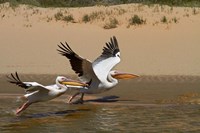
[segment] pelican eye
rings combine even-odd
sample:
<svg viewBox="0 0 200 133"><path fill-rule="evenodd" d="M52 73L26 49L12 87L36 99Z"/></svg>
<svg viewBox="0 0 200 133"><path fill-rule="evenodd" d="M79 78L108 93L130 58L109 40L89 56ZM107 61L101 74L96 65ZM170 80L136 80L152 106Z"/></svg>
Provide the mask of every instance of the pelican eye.
<svg viewBox="0 0 200 133"><path fill-rule="evenodd" d="M118 74L118 71L114 71L114 74Z"/></svg>
<svg viewBox="0 0 200 133"><path fill-rule="evenodd" d="M64 79L66 78L61 78L62 81L66 80Z"/></svg>

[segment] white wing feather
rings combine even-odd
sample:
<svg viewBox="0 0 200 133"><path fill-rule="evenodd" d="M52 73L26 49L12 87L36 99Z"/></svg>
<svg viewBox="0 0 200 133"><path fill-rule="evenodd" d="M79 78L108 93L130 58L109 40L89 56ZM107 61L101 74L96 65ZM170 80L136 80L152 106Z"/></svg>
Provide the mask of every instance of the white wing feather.
<svg viewBox="0 0 200 133"><path fill-rule="evenodd" d="M62 43L60 43L62 44L57 46L61 49L57 49L60 53L62 55L68 58L70 62L72 68L78 76L81 81L87 83L94 79L98 79L95 74L93 70L91 61L88 60L83 58L75 53L66 42L65 45Z"/></svg>
<svg viewBox="0 0 200 133"><path fill-rule="evenodd" d="M120 53L117 40L114 36L113 38L110 39L110 42L106 43L106 47L103 48L103 51L101 55L94 61L92 67L93 65L93 69L96 75L99 79L101 82L102 80L102 82L107 80L107 77L112 68L117 65L120 61Z"/></svg>
<svg viewBox="0 0 200 133"><path fill-rule="evenodd" d="M107 79L108 74L113 67L120 62L120 58L119 56L120 54L118 44L116 37L114 37L110 39L110 42L106 43L106 46L108 47L104 47L102 54L92 63L88 60L83 58L75 53L65 41L65 46L62 42L60 46L59 44L58 47L61 49L57 49L60 53L62 55L68 58L70 62L72 68L78 75L80 80L87 83L91 81L92 79L92 82L99 82Z"/></svg>
<svg viewBox="0 0 200 133"><path fill-rule="evenodd" d="M107 77L112 68L117 65L120 61L120 58L118 57L110 57L106 59L102 58L98 58L98 59L94 61L93 65L93 69L95 73L99 80L103 82L103 81L107 80Z"/></svg>
<svg viewBox="0 0 200 133"><path fill-rule="evenodd" d="M9 82L13 84L18 85L20 87L24 88L24 89L26 93L30 93L36 91L43 91L47 92L49 91L48 87L42 85L36 82L22 82L19 77L17 72L16 71L15 75L11 73L11 76L7 76Z"/></svg>
<svg viewBox="0 0 200 133"><path fill-rule="evenodd" d="M48 87L46 86L44 86L36 82L22 82L25 84L30 87L27 87L29 88L24 89L26 93L31 93L35 91L43 91L47 92L50 91Z"/></svg>

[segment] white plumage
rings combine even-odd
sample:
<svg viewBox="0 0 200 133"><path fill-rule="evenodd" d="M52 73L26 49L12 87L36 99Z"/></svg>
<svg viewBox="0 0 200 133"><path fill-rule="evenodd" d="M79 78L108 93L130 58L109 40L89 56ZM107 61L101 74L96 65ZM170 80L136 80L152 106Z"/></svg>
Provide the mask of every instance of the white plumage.
<svg viewBox="0 0 200 133"><path fill-rule="evenodd" d="M139 76L127 73L123 73L115 70L111 71L115 65L116 66L120 61L120 51L119 49L117 40L115 36L109 40L111 41L105 44L107 45L103 48L103 51L101 55L93 62L83 58L74 52L66 42L65 41L65 46L62 42L61 45L58 45L60 54L68 58L72 67L76 74L78 74L80 80L85 83L89 84L89 86L87 90L83 89L80 89L80 91L71 97L68 102L72 102L71 101L74 97L80 93L82 93L82 95L79 102L83 102L83 97L84 93L91 94L100 93L108 90L112 88L117 85L118 81L117 79L127 79L137 77Z"/></svg>
<svg viewBox="0 0 200 133"><path fill-rule="evenodd" d="M33 103L48 101L57 97L63 94L67 91L69 87L72 88L76 88L74 89L80 88L87 89L86 86L88 86L87 84L77 81L69 79L63 76L58 76L56 79L56 84L52 85L45 86L40 84L36 82L22 82L19 77L17 73L16 71L15 76L11 73L11 76L8 76L9 82L17 85L23 88L24 88L26 95L25 93L24 97L27 101L21 106L17 109L16 114L18 114L24 110Z"/></svg>

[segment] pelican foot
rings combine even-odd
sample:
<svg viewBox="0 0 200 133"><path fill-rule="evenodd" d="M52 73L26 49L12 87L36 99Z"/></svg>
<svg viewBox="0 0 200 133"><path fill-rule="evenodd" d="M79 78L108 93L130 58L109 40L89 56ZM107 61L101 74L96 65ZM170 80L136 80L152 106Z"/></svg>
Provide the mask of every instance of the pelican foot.
<svg viewBox="0 0 200 133"><path fill-rule="evenodd" d="M15 112L16 117L17 116L21 116L20 115L21 110L19 109L18 108Z"/></svg>
<svg viewBox="0 0 200 133"><path fill-rule="evenodd" d="M83 99L79 99L70 103L71 104L83 104L84 102L84 100Z"/></svg>

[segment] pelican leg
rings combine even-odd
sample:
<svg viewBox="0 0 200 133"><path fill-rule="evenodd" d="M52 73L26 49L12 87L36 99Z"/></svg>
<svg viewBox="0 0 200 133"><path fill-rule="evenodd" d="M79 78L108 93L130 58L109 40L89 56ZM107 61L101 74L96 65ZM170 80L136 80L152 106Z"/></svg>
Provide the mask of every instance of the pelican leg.
<svg viewBox="0 0 200 133"><path fill-rule="evenodd" d="M74 104L83 104L84 103L83 96L84 98L84 93L81 93L81 95L80 99L77 100L72 103Z"/></svg>
<svg viewBox="0 0 200 133"><path fill-rule="evenodd" d="M81 93L79 92L76 93L72 96L70 97L67 103L69 103L70 104L73 99L78 95Z"/></svg>
<svg viewBox="0 0 200 133"><path fill-rule="evenodd" d="M16 110L16 115L17 115L24 110L29 106L32 104L28 102L25 103Z"/></svg>
<svg viewBox="0 0 200 133"><path fill-rule="evenodd" d="M83 103L84 99L83 101L84 94L83 92L81 95L80 101L81 99Z"/></svg>

